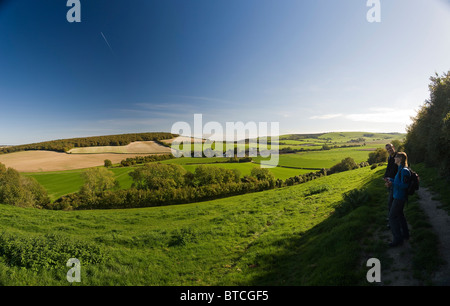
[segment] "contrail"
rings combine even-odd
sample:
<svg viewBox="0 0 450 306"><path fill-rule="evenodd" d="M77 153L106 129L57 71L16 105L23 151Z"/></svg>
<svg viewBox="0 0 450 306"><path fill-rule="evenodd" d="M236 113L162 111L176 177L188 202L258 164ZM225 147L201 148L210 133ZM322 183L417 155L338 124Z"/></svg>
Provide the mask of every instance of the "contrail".
<svg viewBox="0 0 450 306"><path fill-rule="evenodd" d="M103 33L101 31L101 34L103 38L108 46L113 55L115 55L114 52L111 47L109 43Z"/></svg>

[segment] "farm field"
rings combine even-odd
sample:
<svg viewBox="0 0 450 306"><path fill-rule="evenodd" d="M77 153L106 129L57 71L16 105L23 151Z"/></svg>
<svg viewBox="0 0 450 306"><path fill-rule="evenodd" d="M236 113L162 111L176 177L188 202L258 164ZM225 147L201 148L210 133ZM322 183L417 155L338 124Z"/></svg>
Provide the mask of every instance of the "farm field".
<svg viewBox="0 0 450 306"><path fill-rule="evenodd" d="M124 146L106 146L88 147L84 147L74 148L68 151L68 153L73 154L91 154L108 153L131 154L167 154L171 153L170 147L163 146L153 141L136 141Z"/></svg>
<svg viewBox="0 0 450 306"><path fill-rule="evenodd" d="M279 157L278 165L286 167L290 167L314 169L329 168L338 163L346 157L351 157L358 163L363 161L367 161L369 152L374 150L361 149L361 147L355 147L353 148L341 148L329 150L306 152L302 152L286 154L280 154ZM269 165L271 164L268 158L258 157L254 157L255 162L262 163Z"/></svg>
<svg viewBox="0 0 450 306"><path fill-rule="evenodd" d="M81 176L83 170L69 170L67 171L44 172L30 173L23 173L24 175L32 177L36 179L47 191L52 202L64 195L77 192L84 183ZM121 189L131 188L132 180L128 173L134 170L134 167L123 167L121 168L114 168L110 169L115 175L115 177L119 182Z"/></svg>
<svg viewBox="0 0 450 306"><path fill-rule="evenodd" d="M132 157L148 155L151 154L71 154L48 151L22 151L5 154L0 154L0 163L2 163L9 167L13 168L20 172L37 172L62 171L94 167L103 165L105 159L109 159L114 163L120 163L121 160Z"/></svg>
<svg viewBox="0 0 450 306"><path fill-rule="evenodd" d="M380 178L385 169L365 167L324 177L299 185L193 204L135 209L80 211L51 211L0 205L0 248L4 247L10 237L14 237L13 243L9 242L9 250L25 251L23 262L10 262L7 254L0 257L0 285L70 285L66 280L67 269L59 257L67 247L64 240L76 244L82 266L81 285L317 285L356 284L360 281L365 281L365 271L361 272L359 268L361 240L373 217L368 207L362 207L357 218L349 216L342 220L333 215L336 206L342 201L344 193L354 189L359 189ZM41 244L47 245L45 252L51 257L42 259L32 253ZM326 187L319 194L310 192L318 186ZM47 268L41 268L39 259L46 261Z"/></svg>

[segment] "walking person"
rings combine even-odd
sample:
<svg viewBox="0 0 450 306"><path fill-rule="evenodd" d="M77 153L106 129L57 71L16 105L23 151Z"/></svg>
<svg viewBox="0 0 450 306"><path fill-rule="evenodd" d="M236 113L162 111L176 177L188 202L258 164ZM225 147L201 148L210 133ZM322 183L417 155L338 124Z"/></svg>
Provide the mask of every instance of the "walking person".
<svg viewBox="0 0 450 306"><path fill-rule="evenodd" d="M403 152L398 152L394 158L395 163L398 167L397 173L394 179L390 179L387 183L388 187L393 186L393 199L389 214L389 222L393 237L393 241L388 246L394 247L402 244L404 240L409 239L409 231L406 219L403 210L408 196L407 191L411 176L409 169L408 170L407 154Z"/></svg>
<svg viewBox="0 0 450 306"><path fill-rule="evenodd" d="M394 158L396 154L395 148L393 144L387 143L389 144L386 144L385 148L389 154L388 159L388 164L384 175L384 179L386 183L389 182L390 179L394 179L398 171L398 167L395 163ZM389 211L390 211L393 199L393 187L391 184L389 188L388 186L388 201L387 209L388 207L387 215L388 225L386 226L390 227L389 224Z"/></svg>

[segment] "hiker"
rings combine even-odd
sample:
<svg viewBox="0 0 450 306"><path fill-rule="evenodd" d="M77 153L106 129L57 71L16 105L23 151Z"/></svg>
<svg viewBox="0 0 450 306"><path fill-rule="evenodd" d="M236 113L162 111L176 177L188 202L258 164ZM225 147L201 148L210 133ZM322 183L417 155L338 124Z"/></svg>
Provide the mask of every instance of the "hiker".
<svg viewBox="0 0 450 306"><path fill-rule="evenodd" d="M394 247L402 244L404 240L409 239L409 230L403 210L408 196L407 192L411 175L408 169L407 154L403 152L398 152L394 158L395 163L398 167L397 173L394 179L389 179L388 185L393 187L393 199L389 214L389 222L393 237L393 241L388 246Z"/></svg>
<svg viewBox="0 0 450 306"><path fill-rule="evenodd" d="M392 144L388 143L389 144L386 144L385 148L389 154L388 160L388 164L384 175L384 179L386 183L388 183L390 179L394 179L398 171L398 167L395 163L394 158L396 154L395 148ZM386 226L390 227L389 224L389 211L390 211L393 199L393 187L391 184L389 188L388 186L388 210L387 215L388 225Z"/></svg>

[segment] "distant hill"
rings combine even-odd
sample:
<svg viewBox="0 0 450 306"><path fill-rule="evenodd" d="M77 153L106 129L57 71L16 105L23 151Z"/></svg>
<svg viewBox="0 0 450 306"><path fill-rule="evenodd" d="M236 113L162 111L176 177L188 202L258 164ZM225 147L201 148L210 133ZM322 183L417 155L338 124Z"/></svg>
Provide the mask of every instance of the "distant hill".
<svg viewBox="0 0 450 306"><path fill-rule="evenodd" d="M42 150L60 152L66 152L74 148L84 147L105 146L124 146L137 141L154 141L164 145L161 141L165 139L170 139L179 135L163 132L153 132L149 133L137 133L101 136L88 137L64 139L35 143L22 145L2 147L0 149L0 153L9 153L21 151L36 150Z"/></svg>

